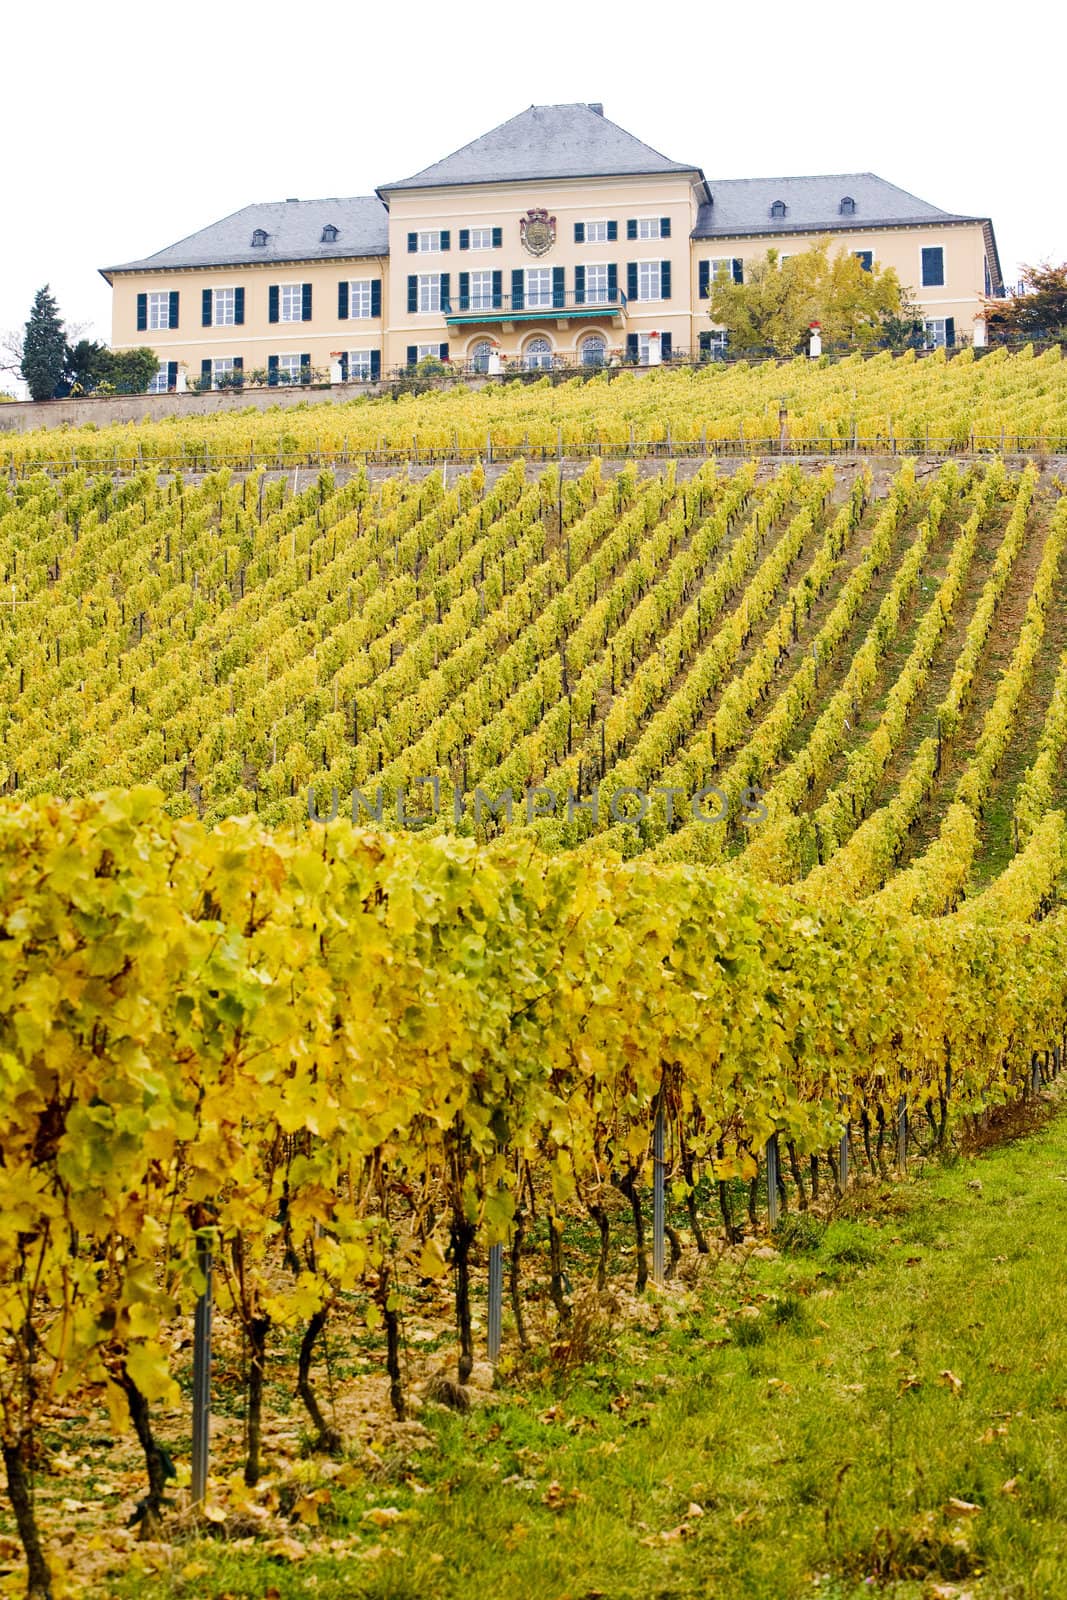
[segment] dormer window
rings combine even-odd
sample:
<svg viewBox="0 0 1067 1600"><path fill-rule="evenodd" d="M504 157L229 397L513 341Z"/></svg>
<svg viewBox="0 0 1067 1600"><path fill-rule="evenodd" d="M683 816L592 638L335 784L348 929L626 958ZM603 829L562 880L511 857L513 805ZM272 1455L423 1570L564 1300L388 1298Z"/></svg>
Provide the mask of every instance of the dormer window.
<svg viewBox="0 0 1067 1600"><path fill-rule="evenodd" d="M323 227L321 238L321 242L329 244L335 243L339 235L339 231L335 225L328 224Z"/></svg>
<svg viewBox="0 0 1067 1600"><path fill-rule="evenodd" d="M787 212L787 207L784 201L780 200L776 200L770 207L770 219L779 220L785 219Z"/></svg>
<svg viewBox="0 0 1067 1600"><path fill-rule="evenodd" d="M846 196L841 199L839 207L840 214L846 216L851 216L855 214L856 210L856 202L852 197Z"/></svg>
<svg viewBox="0 0 1067 1600"><path fill-rule="evenodd" d="M253 231L251 243L252 247L256 248L265 247L267 243L268 235L266 231L261 228L257 228Z"/></svg>

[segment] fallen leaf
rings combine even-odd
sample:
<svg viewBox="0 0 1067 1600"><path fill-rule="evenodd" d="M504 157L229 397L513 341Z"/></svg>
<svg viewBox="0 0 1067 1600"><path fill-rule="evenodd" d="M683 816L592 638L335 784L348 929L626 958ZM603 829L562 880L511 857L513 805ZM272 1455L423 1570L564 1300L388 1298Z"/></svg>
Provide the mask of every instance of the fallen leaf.
<svg viewBox="0 0 1067 1600"><path fill-rule="evenodd" d="M361 1521L370 1522L378 1527L385 1527L390 1526L403 1519L405 1515L403 1511L394 1506L370 1508L363 1513Z"/></svg>
<svg viewBox="0 0 1067 1600"><path fill-rule="evenodd" d="M292 1562L299 1562L306 1558L307 1553L304 1546L296 1539L289 1536L283 1535L268 1542L264 1548L267 1555Z"/></svg>
<svg viewBox="0 0 1067 1600"><path fill-rule="evenodd" d="M955 1394L959 1394L963 1386L963 1382L954 1373L947 1369L940 1371L939 1378Z"/></svg>
<svg viewBox="0 0 1067 1600"><path fill-rule="evenodd" d="M1018 1477L1012 1477L1004 1482L1000 1488L1000 1493L1010 1497L1014 1497L1018 1495Z"/></svg>
<svg viewBox="0 0 1067 1600"><path fill-rule="evenodd" d="M975 1503L966 1501L956 1497L950 1497L943 1509L946 1516L972 1516L981 1512L982 1507Z"/></svg>

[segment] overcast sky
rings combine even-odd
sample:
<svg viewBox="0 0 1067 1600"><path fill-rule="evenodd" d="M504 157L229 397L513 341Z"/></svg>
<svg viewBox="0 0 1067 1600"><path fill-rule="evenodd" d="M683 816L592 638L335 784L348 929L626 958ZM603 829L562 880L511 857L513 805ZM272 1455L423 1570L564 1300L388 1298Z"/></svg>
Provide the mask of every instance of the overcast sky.
<svg viewBox="0 0 1067 1600"><path fill-rule="evenodd" d="M712 179L870 170L948 211L993 216L1006 281L1015 280L1020 262L1067 258L1067 207L1058 171L1063 145L1062 52L1026 42L1046 40L1060 4L1032 5L996 24L978 7L953 0L913 7L829 3L712 5L530 3L481 5L262 3L192 0L168 7L127 0L61 1L42 11L28 4L6 8L0 94L4 195L0 273L0 332L24 323L35 289L49 281L66 321L105 341L110 338L110 293L97 268L147 255L250 202L372 193L376 185L410 175L535 102L602 101L607 116L672 159L695 163ZM997 37L1017 27L1009 48Z"/></svg>

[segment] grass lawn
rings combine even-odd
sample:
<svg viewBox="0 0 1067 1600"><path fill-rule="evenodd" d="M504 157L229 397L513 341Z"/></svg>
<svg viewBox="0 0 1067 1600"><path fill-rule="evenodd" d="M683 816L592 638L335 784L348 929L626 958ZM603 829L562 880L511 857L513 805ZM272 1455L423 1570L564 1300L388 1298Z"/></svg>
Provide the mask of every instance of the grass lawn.
<svg viewBox="0 0 1067 1600"><path fill-rule="evenodd" d="M650 1296L644 1315L589 1334L586 1361L561 1374L558 1360L515 1376L466 1416L428 1406L419 1418L429 1434L335 1466L326 1497L274 1543L201 1539L138 1551L94 1593L125 1597L373 1597L377 1600L749 1600L848 1600L860 1596L1067 1597L1067 1318L1067 1114L1029 1137L879 1192L826 1225L790 1217L777 1257L719 1260L693 1289Z"/></svg>

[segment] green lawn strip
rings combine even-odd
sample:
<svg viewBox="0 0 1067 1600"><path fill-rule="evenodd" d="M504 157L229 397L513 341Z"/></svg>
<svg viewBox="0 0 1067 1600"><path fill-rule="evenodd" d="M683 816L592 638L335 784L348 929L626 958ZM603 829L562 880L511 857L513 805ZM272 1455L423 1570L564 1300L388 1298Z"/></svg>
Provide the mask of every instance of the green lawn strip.
<svg viewBox="0 0 1067 1600"><path fill-rule="evenodd" d="M505 1600L675 1600L815 1596L843 1600L875 1591L918 1600L946 1582L983 1599L1067 1595L1067 1521L1062 1517L1067 1460L1067 1334L1062 1308L1067 1259L1067 1115L1030 1138L880 1193L829 1226L813 1250L719 1266L701 1289L643 1327L625 1327L615 1351L587 1365L565 1391L529 1372L469 1416L424 1412L436 1447L388 1461L378 1479L335 1490L313 1552L297 1563L211 1540L181 1546L164 1572L128 1573L108 1592L119 1596L300 1595ZM405 1518L383 1529L362 1519L369 1507L396 1506ZM362 1537L334 1554L327 1544L358 1529Z"/></svg>

